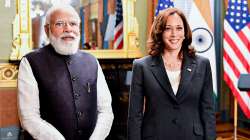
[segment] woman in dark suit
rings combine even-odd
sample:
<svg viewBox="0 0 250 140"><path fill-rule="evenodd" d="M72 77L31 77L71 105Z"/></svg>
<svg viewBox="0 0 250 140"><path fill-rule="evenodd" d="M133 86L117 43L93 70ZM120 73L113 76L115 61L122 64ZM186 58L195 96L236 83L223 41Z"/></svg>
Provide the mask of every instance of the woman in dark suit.
<svg viewBox="0 0 250 140"><path fill-rule="evenodd" d="M156 18L152 26L148 43L149 49L149 56L134 61L133 68L133 73L130 96L128 123L128 140L215 140L216 136L215 127L215 119L212 80L211 70L209 60L203 57L196 55L194 49L190 45L192 41L192 34L188 23L183 13L179 10L175 8L169 8L162 11Z"/></svg>

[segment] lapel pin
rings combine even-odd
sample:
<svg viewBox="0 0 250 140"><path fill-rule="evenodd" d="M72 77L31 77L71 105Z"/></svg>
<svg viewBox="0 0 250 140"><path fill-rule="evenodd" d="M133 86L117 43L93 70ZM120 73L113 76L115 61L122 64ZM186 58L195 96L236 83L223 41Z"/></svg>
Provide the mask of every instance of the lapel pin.
<svg viewBox="0 0 250 140"><path fill-rule="evenodd" d="M187 68L187 71L191 72L192 71L191 68Z"/></svg>

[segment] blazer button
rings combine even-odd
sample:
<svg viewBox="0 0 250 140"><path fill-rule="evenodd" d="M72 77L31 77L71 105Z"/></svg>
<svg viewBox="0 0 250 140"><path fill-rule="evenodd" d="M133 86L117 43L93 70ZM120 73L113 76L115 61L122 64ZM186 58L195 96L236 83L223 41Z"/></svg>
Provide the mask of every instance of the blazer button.
<svg viewBox="0 0 250 140"><path fill-rule="evenodd" d="M175 124L178 124L178 119L174 119L171 121Z"/></svg>
<svg viewBox="0 0 250 140"><path fill-rule="evenodd" d="M77 131L79 135L82 135L83 131L82 133L82 130L79 130Z"/></svg>

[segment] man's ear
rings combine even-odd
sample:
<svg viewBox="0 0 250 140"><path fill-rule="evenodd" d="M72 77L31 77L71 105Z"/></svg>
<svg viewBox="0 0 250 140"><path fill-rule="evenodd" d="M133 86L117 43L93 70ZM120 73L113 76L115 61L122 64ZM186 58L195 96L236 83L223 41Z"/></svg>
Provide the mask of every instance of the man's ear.
<svg viewBox="0 0 250 140"><path fill-rule="evenodd" d="M49 24L45 24L47 25L44 25L44 29L47 36L48 38L49 36Z"/></svg>

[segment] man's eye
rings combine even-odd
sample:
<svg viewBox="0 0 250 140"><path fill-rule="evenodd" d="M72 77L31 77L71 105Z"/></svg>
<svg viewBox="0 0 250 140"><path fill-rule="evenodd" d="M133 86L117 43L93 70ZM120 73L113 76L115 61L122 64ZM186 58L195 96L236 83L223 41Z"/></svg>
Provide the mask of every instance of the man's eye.
<svg viewBox="0 0 250 140"><path fill-rule="evenodd" d="M70 22L70 26L76 26L79 25L75 22Z"/></svg>
<svg viewBox="0 0 250 140"><path fill-rule="evenodd" d="M58 22L54 24L56 25L55 26L61 27L65 24L62 22Z"/></svg>

